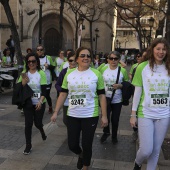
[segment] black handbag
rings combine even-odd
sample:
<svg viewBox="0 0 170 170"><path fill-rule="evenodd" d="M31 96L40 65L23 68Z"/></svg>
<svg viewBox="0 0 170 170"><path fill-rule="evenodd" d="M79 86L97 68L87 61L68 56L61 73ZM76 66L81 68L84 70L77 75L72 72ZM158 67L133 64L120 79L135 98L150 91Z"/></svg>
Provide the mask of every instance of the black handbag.
<svg viewBox="0 0 170 170"><path fill-rule="evenodd" d="M107 103L107 107L110 107L112 99L113 99L116 89L113 89L111 98L107 97L106 96ZM118 66L118 71L117 75L116 84L118 84L119 78L121 68L122 67Z"/></svg>

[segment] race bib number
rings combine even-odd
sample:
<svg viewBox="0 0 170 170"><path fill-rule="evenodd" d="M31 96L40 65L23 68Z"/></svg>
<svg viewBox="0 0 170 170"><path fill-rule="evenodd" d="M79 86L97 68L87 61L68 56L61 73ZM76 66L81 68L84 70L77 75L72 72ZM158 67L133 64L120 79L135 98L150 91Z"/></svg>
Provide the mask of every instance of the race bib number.
<svg viewBox="0 0 170 170"><path fill-rule="evenodd" d="M151 94L151 98L150 107L169 107L169 95L167 94Z"/></svg>
<svg viewBox="0 0 170 170"><path fill-rule="evenodd" d="M86 95L75 95L71 96L71 99L69 99L69 107L73 108L74 107L82 107L86 106Z"/></svg>
<svg viewBox="0 0 170 170"><path fill-rule="evenodd" d="M44 72L46 69L44 65L41 65L41 68Z"/></svg>
<svg viewBox="0 0 170 170"><path fill-rule="evenodd" d="M40 97L40 93L34 93L32 97L34 99L39 99Z"/></svg>

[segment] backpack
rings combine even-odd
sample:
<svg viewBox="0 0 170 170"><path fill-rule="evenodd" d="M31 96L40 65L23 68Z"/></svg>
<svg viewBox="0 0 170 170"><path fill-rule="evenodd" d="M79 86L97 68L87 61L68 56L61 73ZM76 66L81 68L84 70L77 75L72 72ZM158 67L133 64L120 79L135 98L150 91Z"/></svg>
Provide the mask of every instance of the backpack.
<svg viewBox="0 0 170 170"><path fill-rule="evenodd" d="M121 83L123 86L121 90L122 90L122 105L126 106L129 105L129 100L133 94L134 92L134 88L135 88L130 82L126 81L125 81Z"/></svg>

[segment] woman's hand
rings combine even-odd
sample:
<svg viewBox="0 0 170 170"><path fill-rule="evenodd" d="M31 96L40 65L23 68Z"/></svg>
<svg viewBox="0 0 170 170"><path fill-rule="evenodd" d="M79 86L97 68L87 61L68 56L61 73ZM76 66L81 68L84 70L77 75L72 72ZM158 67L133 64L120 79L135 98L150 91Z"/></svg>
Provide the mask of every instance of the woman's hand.
<svg viewBox="0 0 170 170"><path fill-rule="evenodd" d="M130 123L131 127L137 127L137 121L136 112L134 111L133 110L131 114Z"/></svg>
<svg viewBox="0 0 170 170"><path fill-rule="evenodd" d="M107 116L102 116L101 119L101 126L102 128L108 126L108 121Z"/></svg>
<svg viewBox="0 0 170 170"><path fill-rule="evenodd" d="M47 70L48 68L48 64L46 62L44 65Z"/></svg>
<svg viewBox="0 0 170 170"><path fill-rule="evenodd" d="M121 84L113 84L113 89L121 89L123 85Z"/></svg>
<svg viewBox="0 0 170 170"><path fill-rule="evenodd" d="M28 76L24 76L26 77L22 77L22 85L25 86L29 81L29 80Z"/></svg>
<svg viewBox="0 0 170 170"><path fill-rule="evenodd" d="M57 112L54 112L51 118L51 122L56 122L57 116Z"/></svg>
<svg viewBox="0 0 170 170"><path fill-rule="evenodd" d="M41 102L38 102L35 107L37 109L35 110L40 110L41 108L41 104L42 106Z"/></svg>

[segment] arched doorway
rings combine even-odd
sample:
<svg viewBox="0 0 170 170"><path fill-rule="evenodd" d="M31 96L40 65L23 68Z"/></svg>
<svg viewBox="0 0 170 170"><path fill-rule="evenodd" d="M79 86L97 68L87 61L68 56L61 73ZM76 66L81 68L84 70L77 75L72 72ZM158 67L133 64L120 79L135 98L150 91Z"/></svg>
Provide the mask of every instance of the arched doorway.
<svg viewBox="0 0 170 170"><path fill-rule="evenodd" d="M59 51L60 43L60 36L59 32L55 29L53 28L51 28L47 30L44 36L44 42L45 50L47 54L48 55L57 56Z"/></svg>

